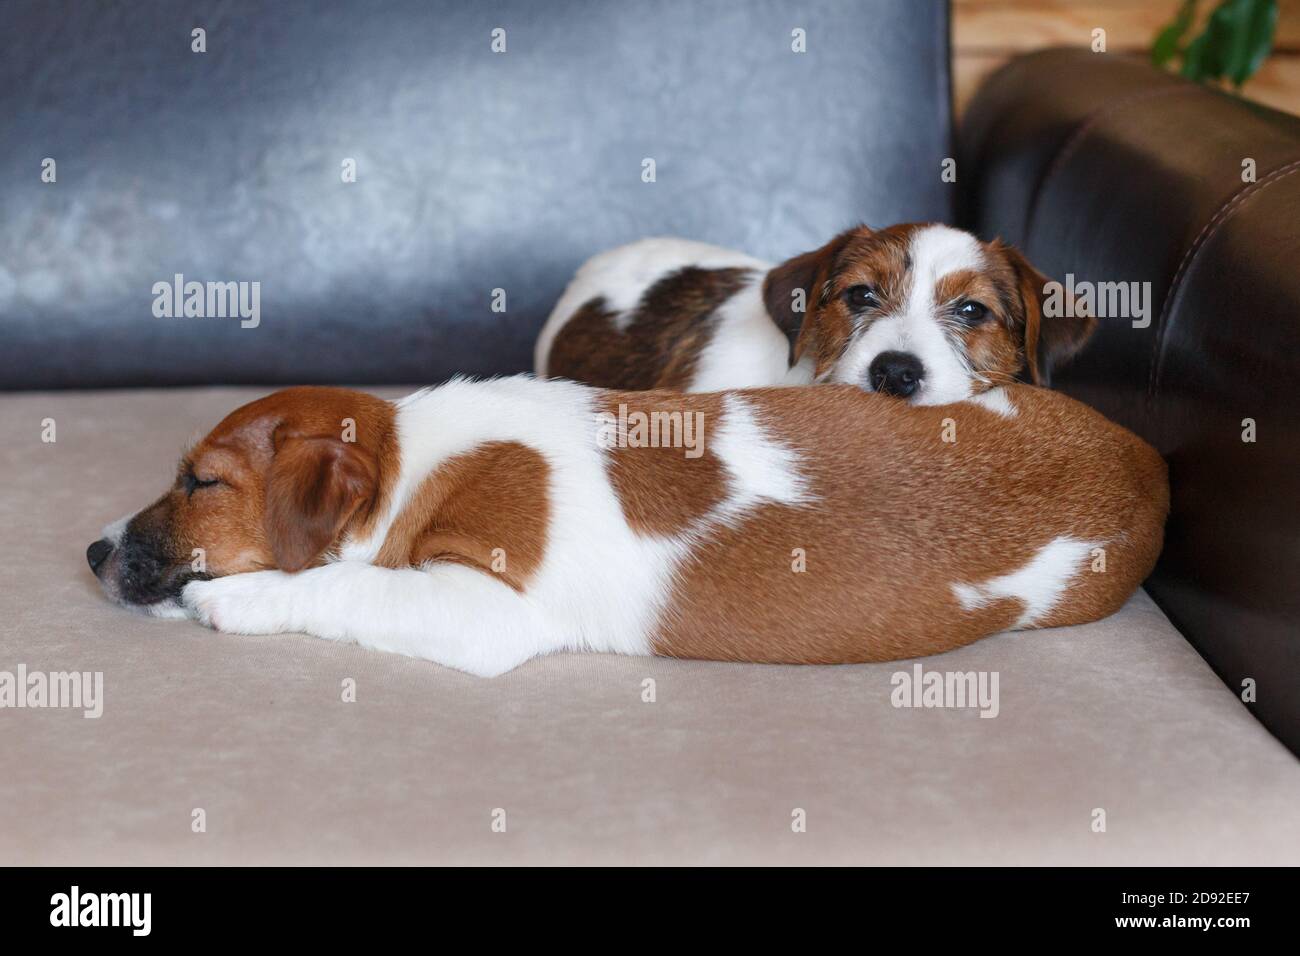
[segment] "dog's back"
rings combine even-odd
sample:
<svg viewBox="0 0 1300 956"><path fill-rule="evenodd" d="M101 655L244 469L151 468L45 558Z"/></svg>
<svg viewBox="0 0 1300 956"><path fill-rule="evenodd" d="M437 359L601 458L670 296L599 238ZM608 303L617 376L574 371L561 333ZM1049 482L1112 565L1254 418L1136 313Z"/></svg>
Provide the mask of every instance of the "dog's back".
<svg viewBox="0 0 1300 956"><path fill-rule="evenodd" d="M670 388L685 391L709 391L779 383L787 370L788 343L762 307L761 284L771 265L738 252L700 242L673 238L650 238L594 255L579 269L546 322L535 346L535 371L542 376L567 378L601 387L628 389Z"/></svg>
<svg viewBox="0 0 1300 956"><path fill-rule="evenodd" d="M796 454L808 506L765 506L744 522L721 526L697 545L656 642L656 651L667 655L761 661L819 663L897 659L941 652L1002 630L1059 626L1093 621L1116 611L1149 574L1159 553L1169 498L1165 462L1148 444L1077 401L1031 385L1009 387L1001 410L974 402L913 409L838 385L804 390L766 389L739 394L772 440ZM708 483L697 476L685 485L697 497ZM679 398L688 405L713 396Z"/></svg>

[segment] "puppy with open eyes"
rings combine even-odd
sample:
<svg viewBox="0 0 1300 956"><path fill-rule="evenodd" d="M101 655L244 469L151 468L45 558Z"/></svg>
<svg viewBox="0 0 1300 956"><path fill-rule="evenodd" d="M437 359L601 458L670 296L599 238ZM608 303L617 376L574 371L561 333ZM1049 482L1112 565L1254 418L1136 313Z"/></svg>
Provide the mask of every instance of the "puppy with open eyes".
<svg viewBox="0 0 1300 956"><path fill-rule="evenodd" d="M1096 320L1076 315L1044 316L1045 278L1015 249L998 241L986 243L965 232L939 224L902 224L875 231L863 226L845 231L821 247L775 266L736 252L688 240L660 238L644 240L601 253L580 268L546 322L535 348L535 372L608 388L707 391L784 384L845 383L928 406L958 401L1015 381L1048 385L1052 367L1070 358L1090 337Z"/></svg>
<svg viewBox="0 0 1300 956"><path fill-rule="evenodd" d="M603 391L566 381L518 377L479 382L456 380L393 402L343 388L293 388L237 408L185 455L171 487L150 506L110 527L87 549L87 560L107 595L120 604L241 634L300 632L428 659L478 675L497 675L537 655L569 650L758 662L835 663L900 659L941 652L1002 630L1082 623L1114 612L1144 579L1158 555L1169 497L1164 462L1149 445L1080 403L1052 391L1010 384L945 407L917 407L849 385L704 393ZM196 547L207 554L202 571L190 564Z"/></svg>

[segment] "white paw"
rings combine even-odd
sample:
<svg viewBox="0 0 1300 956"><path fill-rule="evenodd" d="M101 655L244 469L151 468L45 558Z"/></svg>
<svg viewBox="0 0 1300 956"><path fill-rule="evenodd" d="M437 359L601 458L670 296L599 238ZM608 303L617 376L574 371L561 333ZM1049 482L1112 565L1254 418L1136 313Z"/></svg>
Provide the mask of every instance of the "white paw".
<svg viewBox="0 0 1300 956"><path fill-rule="evenodd" d="M249 634L271 634L291 630L289 595L287 586L290 576L280 571L261 571L227 576L210 580L189 582L182 591L181 602L190 616L206 626L226 633Z"/></svg>

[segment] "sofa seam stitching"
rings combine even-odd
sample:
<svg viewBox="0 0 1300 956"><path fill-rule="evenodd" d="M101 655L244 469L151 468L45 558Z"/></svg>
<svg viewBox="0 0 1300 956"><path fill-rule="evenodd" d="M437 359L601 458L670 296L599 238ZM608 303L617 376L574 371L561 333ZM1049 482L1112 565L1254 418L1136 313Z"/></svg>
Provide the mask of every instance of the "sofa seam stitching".
<svg viewBox="0 0 1300 956"><path fill-rule="evenodd" d="M1194 258L1238 207L1249 198L1300 168L1300 159L1294 159L1273 170L1257 182L1248 184L1223 203L1205 224L1188 246L1170 282L1160 316L1157 321L1147 393L1148 403L1154 401L1156 386L1163 367L1163 348L1167 324L1174 311L1175 304L1182 290L1182 284Z"/></svg>

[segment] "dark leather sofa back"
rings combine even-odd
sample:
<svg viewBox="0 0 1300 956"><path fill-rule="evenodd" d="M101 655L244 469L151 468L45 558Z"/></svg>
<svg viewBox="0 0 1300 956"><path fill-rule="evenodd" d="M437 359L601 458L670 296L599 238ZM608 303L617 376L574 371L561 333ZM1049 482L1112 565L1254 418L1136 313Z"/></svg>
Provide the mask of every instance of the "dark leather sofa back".
<svg viewBox="0 0 1300 956"><path fill-rule="evenodd" d="M458 373L510 372L529 368L533 337L572 271L592 252L646 235L678 234L779 258L805 251L850 223L949 218L951 201L938 169L949 148L947 4L901 0L858 6L831 0L650 0L636 4L575 0L187 3L169 0L6 0L0 14L0 388L292 382L424 383ZM258 325L243 329L239 318L155 316L156 283L172 284L177 273L187 282L258 282ZM191 52L193 29L206 29L206 53ZM56 182L40 178L45 158L55 159ZM356 161L356 182L342 182L346 160ZM654 182L643 182L646 159L655 160Z"/></svg>
<svg viewBox="0 0 1300 956"><path fill-rule="evenodd" d="M1051 51L1018 59L989 80L972 104L961 129L959 168L967 186L963 212L972 229L1019 244L1039 267L1059 281L1150 283L1148 316L1104 318L1094 343L1054 383L1138 432L1158 448L1169 462L1173 501L1165 552L1148 588L1170 617L1238 694L1254 685L1253 711L1294 750L1300 753L1300 357L1300 120L1157 72L1144 63L1085 51Z"/></svg>

